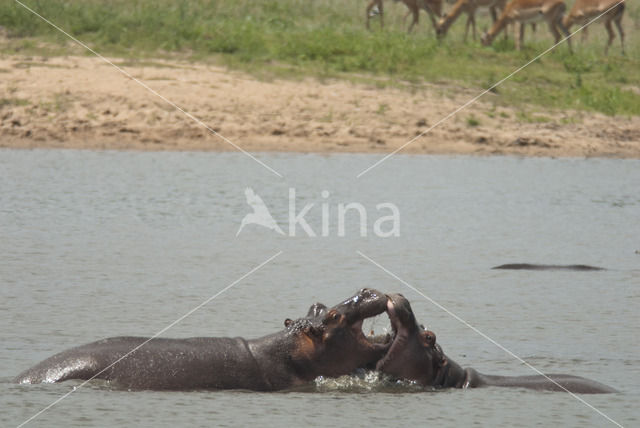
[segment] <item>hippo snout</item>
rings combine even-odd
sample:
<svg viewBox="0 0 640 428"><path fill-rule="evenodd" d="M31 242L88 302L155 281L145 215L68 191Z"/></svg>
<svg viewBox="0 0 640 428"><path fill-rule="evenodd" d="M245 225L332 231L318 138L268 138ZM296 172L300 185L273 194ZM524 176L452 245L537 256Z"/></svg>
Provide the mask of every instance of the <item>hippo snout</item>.
<svg viewBox="0 0 640 428"><path fill-rule="evenodd" d="M361 319L372 317L380 314L386 311L388 298L387 298L386 294L374 289L367 288L363 288L357 295L359 299L357 306L358 317Z"/></svg>
<svg viewBox="0 0 640 428"><path fill-rule="evenodd" d="M354 323L380 314L386 311L387 303L387 296L383 293L377 290L368 288L362 288L357 294L335 306L333 309L346 317L349 323Z"/></svg>

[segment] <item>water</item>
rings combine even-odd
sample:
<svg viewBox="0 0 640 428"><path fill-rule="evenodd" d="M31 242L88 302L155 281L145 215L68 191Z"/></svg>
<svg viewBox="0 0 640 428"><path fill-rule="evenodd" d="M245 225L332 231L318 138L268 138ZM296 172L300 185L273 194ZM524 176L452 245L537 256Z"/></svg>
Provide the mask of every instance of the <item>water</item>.
<svg viewBox="0 0 640 428"><path fill-rule="evenodd" d="M582 397L622 426L639 424L640 374L638 336L640 292L640 164L637 160L396 156L357 180L355 176L379 158L367 155L333 155L265 154L258 157L285 176L278 178L243 155L232 153L161 153L4 150L0 152L0 374L0 426L16 426L72 389L77 383L24 386L8 382L16 373L61 350L111 335L153 335L282 250L282 254L164 333L168 337L213 336L256 337L279 330L285 318L301 316L316 300L333 305L364 286L407 295L419 320L435 332L445 352L458 363L492 374L532 374L527 367L358 254L364 254L542 371L580 375L614 386L622 393ZM162 427L195 425L220 426L313 426L381 424L457 426L461 425L606 426L611 422L567 394L492 388L465 391L415 392L415 388L384 385L371 379L346 378L319 381L313 392L252 393L233 391L209 392L118 392L98 384L81 388L26 426L100 426L127 425ZM242 217L250 211L243 191L249 185L261 196L286 235L250 224L236 237ZM586 264L609 268L601 272L538 272L490 270L492 266L512 262ZM322 204L327 205L328 236L309 237L298 225L294 238L287 228L290 188L295 188L297 213L308 203L315 203L305 218L316 235L322 235ZM376 238L372 225L382 215L375 206L386 201L396 205L400 213L400 237ZM337 204L359 202L367 212L367 236L362 238L355 213L350 211L343 238L337 234ZM379 333L386 322L377 319L373 326Z"/></svg>

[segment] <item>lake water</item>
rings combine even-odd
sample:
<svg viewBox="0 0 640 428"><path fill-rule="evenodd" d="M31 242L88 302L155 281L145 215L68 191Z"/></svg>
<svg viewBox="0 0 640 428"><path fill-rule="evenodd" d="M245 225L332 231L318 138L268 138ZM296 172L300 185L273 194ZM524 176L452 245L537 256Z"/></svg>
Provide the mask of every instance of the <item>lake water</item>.
<svg viewBox="0 0 640 428"><path fill-rule="evenodd" d="M361 252L544 372L575 374L601 381L622 391L615 394L582 396L586 401L625 427L640 425L640 351L638 331L640 312L640 160L396 156L357 180L355 175L380 158L370 155L261 154L257 156L284 176L280 179L240 153L156 153L35 150L27 151L1 150L0 163L0 426L17 426L74 387L74 382L52 385L14 385L11 377L60 350L110 336L128 335L151 336L274 255L281 254L163 334L167 337L214 336L258 337L281 329L284 318L302 316L314 301L335 304L364 286L407 295L419 320L435 332L448 357L486 373L512 375L533 374L530 369L362 257ZM37 427L62 426L361 426L366 425L433 426L615 426L601 415L567 394L495 388L425 392L347 376L338 380L318 380L313 392L254 393L234 391L210 392L117 392L97 383L83 387L26 425ZM245 200L244 187L251 187L264 201L286 234L249 224L235 237L243 217L251 211ZM490 270L491 266L516 262L596 265L609 270L594 272L538 272ZM394 203L400 214L400 236L384 238L374 235L374 221L390 213L376 210L377 203ZM290 189L295 189L296 212L314 202L305 219L317 236L309 237L299 225L291 237L287 225ZM367 211L366 236L361 236L355 211L348 212L344 236L338 236L338 204L358 202ZM366 325L382 332L386 322L382 319ZM323 220L329 229L322 237Z"/></svg>

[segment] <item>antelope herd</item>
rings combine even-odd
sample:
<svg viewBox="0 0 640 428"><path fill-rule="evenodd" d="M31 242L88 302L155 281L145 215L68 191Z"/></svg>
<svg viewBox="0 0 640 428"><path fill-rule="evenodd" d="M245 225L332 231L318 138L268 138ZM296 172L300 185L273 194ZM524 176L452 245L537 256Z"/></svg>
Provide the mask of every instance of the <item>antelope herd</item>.
<svg viewBox="0 0 640 428"><path fill-rule="evenodd" d="M567 6L563 0L446 0L454 3L446 14L442 14L443 0L393 0L403 2L409 10L405 18L411 13L414 17L408 29L410 33L418 22L420 9L424 9L430 17L437 36L444 37L450 27L463 12L467 15L464 37L465 42L471 26L474 40L476 39L475 13L480 8L489 9L493 22L492 27L480 38L484 46L490 45L498 34L512 24L519 29L515 41L516 49L520 50L523 41L525 25L530 22L534 26L536 21L545 21L557 44L563 36L569 37L569 28L574 25L583 26L595 19L602 20L609 36L605 49L606 55L615 35L612 26L612 22L616 25L620 38L623 55L624 51L624 33L621 23L625 7L625 0L574 0L571 8L567 13ZM375 15L379 15L381 28L383 24L383 0L371 0L366 9L367 20L366 25L368 29L370 18ZM587 27L582 29L583 41L587 36ZM571 39L567 37L568 49L572 50Z"/></svg>

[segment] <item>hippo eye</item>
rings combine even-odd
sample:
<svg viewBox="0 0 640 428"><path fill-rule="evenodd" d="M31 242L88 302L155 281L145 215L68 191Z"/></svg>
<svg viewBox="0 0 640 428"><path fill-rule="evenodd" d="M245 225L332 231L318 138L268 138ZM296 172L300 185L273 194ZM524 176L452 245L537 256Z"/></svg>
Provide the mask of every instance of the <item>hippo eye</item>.
<svg viewBox="0 0 640 428"><path fill-rule="evenodd" d="M335 322L340 320L341 316L337 311L330 311L332 312L328 313L322 322L323 325L326 325L331 322Z"/></svg>
<svg viewBox="0 0 640 428"><path fill-rule="evenodd" d="M424 337L424 339L427 345L431 345L435 344L436 340L435 334L432 332L427 330L423 333Z"/></svg>
<svg viewBox="0 0 640 428"><path fill-rule="evenodd" d="M333 311L328 314L327 318L332 321L335 321L339 319L339 314L335 311Z"/></svg>

